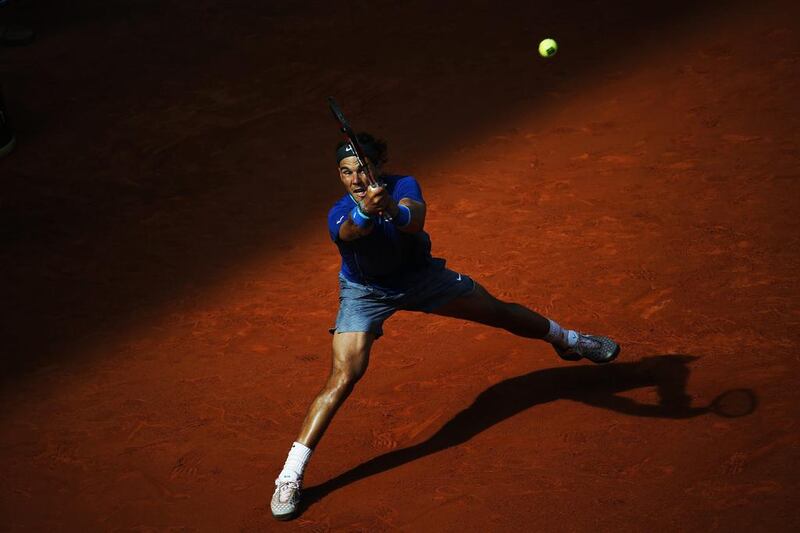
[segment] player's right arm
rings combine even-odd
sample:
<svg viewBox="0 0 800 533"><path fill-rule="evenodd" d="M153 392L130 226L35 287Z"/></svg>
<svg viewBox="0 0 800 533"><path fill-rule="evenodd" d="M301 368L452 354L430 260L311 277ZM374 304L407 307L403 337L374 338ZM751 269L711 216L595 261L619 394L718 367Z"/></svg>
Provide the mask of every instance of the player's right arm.
<svg viewBox="0 0 800 533"><path fill-rule="evenodd" d="M373 230L375 221L383 212L387 211L391 198L385 187L368 187L365 196L356 204L351 208L346 217L342 220L338 230L338 237L343 241L352 241L369 235Z"/></svg>
<svg viewBox="0 0 800 533"><path fill-rule="evenodd" d="M338 204L332 209L328 216L329 232L334 242L340 241L349 242L369 235L374 229L375 220L379 213L379 206L383 196L370 190L366 196L357 204L349 199Z"/></svg>
<svg viewBox="0 0 800 533"><path fill-rule="evenodd" d="M348 214L347 218L339 225L338 235L340 240L345 241L352 241L367 236L373 231L374 223L372 222L364 226L359 226L353 219L351 214Z"/></svg>

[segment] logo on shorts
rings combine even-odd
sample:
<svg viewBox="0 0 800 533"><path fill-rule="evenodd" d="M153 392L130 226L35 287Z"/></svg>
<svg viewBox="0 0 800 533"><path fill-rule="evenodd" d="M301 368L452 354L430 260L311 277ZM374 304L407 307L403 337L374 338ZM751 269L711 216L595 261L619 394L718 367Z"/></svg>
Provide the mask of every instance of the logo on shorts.
<svg viewBox="0 0 800 533"><path fill-rule="evenodd" d="M461 274L459 273L457 273L457 277L456 281L461 281Z"/></svg>

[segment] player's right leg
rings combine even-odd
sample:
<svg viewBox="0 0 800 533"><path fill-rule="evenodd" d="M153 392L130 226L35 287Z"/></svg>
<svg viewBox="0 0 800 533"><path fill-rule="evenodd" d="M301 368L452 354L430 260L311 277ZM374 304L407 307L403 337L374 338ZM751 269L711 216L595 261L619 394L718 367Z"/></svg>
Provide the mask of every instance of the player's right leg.
<svg viewBox="0 0 800 533"><path fill-rule="evenodd" d="M331 372L325 385L322 390L311 404L297 440L310 448L314 448L321 438L337 410L352 391L355 385L365 372L368 365L370 349L377 335L369 332L336 332L333 337L333 359Z"/></svg>
<svg viewBox="0 0 800 533"><path fill-rule="evenodd" d="M368 365L370 349L377 335L370 332L336 332L333 337L333 355L331 372L324 386L310 405L296 442L292 446L283 469L276 480L276 489L271 500L271 510L274 517L280 520L287 520L294 517L298 509L303 472L313 449L322 437L338 409L350 394L355 385L365 372Z"/></svg>

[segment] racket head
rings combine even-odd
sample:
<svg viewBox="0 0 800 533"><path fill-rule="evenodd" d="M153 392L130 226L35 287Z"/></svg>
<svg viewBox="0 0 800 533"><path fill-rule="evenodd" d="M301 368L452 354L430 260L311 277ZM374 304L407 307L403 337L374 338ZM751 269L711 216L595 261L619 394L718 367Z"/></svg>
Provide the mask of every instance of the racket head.
<svg viewBox="0 0 800 533"><path fill-rule="evenodd" d="M354 137L354 133L349 123L345 117L340 107L333 97L329 96L327 100L328 100L329 107L334 117L337 121L341 127L341 131L349 137Z"/></svg>
<svg viewBox="0 0 800 533"><path fill-rule="evenodd" d="M726 391L715 398L711 403L709 407L711 411L719 416L727 418L736 418L746 416L754 412L758 404L758 400L754 392L749 389L740 388Z"/></svg>

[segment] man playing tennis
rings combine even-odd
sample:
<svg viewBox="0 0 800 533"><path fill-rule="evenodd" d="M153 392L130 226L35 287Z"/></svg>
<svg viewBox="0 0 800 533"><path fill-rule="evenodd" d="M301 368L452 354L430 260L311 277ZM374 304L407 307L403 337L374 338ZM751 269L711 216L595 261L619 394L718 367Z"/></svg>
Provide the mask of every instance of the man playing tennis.
<svg viewBox="0 0 800 533"><path fill-rule="evenodd" d="M331 372L325 385L310 406L298 436L276 481L276 488L271 501L272 515L279 520L291 519L297 512L303 473L310 456L335 414L366 370L372 343L382 335L382 323L398 310L417 311L469 320L508 331L516 335L550 342L561 359L574 361L584 358L596 363L606 363L615 359L620 349L617 343L606 337L582 334L568 329L519 304L499 301L469 277L445 268L445 260L431 257L431 241L424 229L426 207L418 182L412 176L382 175L381 170L387 159L387 144L363 132L357 136L373 176L379 176L379 187L368 187L367 169L361 168L352 146L344 141L337 146L336 154L339 176L347 192L334 205L327 216L330 235L342 256L342 266L339 274L340 304L333 333L333 358Z"/></svg>

